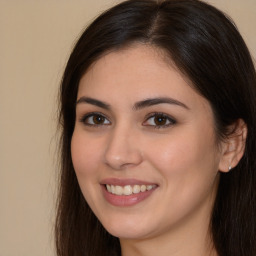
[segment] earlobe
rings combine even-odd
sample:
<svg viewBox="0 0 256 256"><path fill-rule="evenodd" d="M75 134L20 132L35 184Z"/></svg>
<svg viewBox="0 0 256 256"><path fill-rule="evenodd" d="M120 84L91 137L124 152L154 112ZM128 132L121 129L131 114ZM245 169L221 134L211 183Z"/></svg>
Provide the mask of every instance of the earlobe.
<svg viewBox="0 0 256 256"><path fill-rule="evenodd" d="M246 143L247 133L247 126L243 120L242 119L238 119L230 128L230 133L227 138L223 143L222 148L222 154L221 159L219 165L219 171L224 172L228 172L232 169L238 164L242 157L244 153Z"/></svg>

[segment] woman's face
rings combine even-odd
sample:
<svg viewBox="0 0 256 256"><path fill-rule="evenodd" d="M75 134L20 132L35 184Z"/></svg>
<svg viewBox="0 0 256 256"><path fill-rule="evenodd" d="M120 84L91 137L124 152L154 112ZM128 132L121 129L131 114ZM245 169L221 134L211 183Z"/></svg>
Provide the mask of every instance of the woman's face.
<svg viewBox="0 0 256 256"><path fill-rule="evenodd" d="M74 167L83 195L94 213L107 230L115 236L125 239L136 239L153 237L174 232L183 226L192 227L208 223L218 181L218 168L222 158L221 149L216 144L213 114L209 103L194 90L176 69L164 61L159 51L148 46L138 45L132 47L107 54L96 62L81 79L77 97L75 130L73 134L71 148Z"/></svg>

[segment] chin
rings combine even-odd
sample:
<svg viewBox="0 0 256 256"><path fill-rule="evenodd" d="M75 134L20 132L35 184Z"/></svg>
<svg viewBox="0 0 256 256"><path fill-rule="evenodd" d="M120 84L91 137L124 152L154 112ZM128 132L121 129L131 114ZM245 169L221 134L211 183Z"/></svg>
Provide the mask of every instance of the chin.
<svg viewBox="0 0 256 256"><path fill-rule="evenodd" d="M149 225L145 225L146 224L133 220L120 220L118 221L113 221L115 222L108 221L106 225L103 224L104 228L112 235L121 239L141 239L150 236L150 229L152 232L153 227L149 227ZM138 223L143 224L143 225L138 225Z"/></svg>

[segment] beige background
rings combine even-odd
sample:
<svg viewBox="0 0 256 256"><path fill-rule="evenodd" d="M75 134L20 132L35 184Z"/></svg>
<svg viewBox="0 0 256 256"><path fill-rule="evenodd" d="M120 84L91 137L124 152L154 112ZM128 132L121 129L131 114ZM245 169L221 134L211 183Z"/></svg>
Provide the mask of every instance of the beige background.
<svg viewBox="0 0 256 256"><path fill-rule="evenodd" d="M0 138L0 256L53 256L53 237L52 233L54 208L56 169L56 102L57 90L64 67L74 42L84 26L103 10L119 1L109 0L54 0L0 0ZM252 53L256 57L256 0L211 0L210 2L227 12L236 22Z"/></svg>

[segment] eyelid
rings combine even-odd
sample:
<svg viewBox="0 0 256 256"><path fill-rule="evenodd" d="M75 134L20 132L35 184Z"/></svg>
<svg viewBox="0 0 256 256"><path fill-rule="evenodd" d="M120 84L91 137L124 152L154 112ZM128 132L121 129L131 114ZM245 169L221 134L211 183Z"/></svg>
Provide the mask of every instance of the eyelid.
<svg viewBox="0 0 256 256"><path fill-rule="evenodd" d="M177 123L177 121L172 117L168 114L166 114L162 112L154 112L146 115L145 120L142 124L144 126L146 126L154 128L166 128L173 125ZM84 125L93 127L110 125L111 123L110 118L106 115L100 112L91 112L84 114L80 119L79 117L79 121ZM166 119L168 123L166 124L147 124L148 121L152 118L154 118L158 116ZM94 116L98 116L101 117L105 119L103 123L98 124L96 123L90 123L85 121ZM108 123L107 124L105 123L106 119Z"/></svg>
<svg viewBox="0 0 256 256"><path fill-rule="evenodd" d="M87 113L81 116L83 117L79 118L79 121L85 125L88 126L103 126L111 124L111 122L108 117L109 116L107 116L104 114L100 112L91 112ZM94 116L100 116L106 119L106 121L107 119L109 123L107 124L94 124L86 123L85 121L91 117L93 117Z"/></svg>
<svg viewBox="0 0 256 256"><path fill-rule="evenodd" d="M155 113L151 113L146 116L146 119L143 123L144 126L148 126L154 128L166 128L170 126L175 125L177 122L174 118L169 115L162 112L153 112ZM150 119L155 117L158 116L166 118L169 122L168 124L160 125L154 124L156 125L144 124Z"/></svg>

